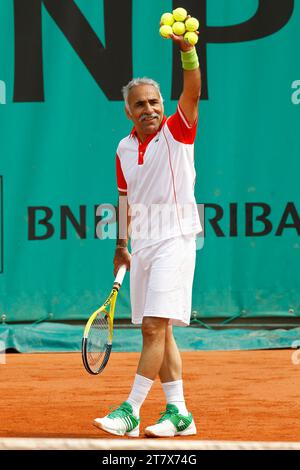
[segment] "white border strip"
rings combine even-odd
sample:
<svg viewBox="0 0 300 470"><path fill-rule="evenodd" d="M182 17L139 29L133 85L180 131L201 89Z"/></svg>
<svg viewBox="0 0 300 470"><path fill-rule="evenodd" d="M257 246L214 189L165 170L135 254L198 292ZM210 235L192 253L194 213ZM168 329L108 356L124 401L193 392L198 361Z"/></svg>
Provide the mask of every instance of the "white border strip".
<svg viewBox="0 0 300 470"><path fill-rule="evenodd" d="M106 450L154 450L158 449L163 450L300 450L300 442L256 442L234 441L216 441L186 440L146 439L82 439L60 438L56 439L52 438L0 438L0 450Z"/></svg>

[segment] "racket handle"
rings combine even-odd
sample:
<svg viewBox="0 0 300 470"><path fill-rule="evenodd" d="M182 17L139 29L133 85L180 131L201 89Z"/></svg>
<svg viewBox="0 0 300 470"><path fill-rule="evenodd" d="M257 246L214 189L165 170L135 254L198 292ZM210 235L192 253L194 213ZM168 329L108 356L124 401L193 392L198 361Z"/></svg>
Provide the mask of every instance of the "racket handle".
<svg viewBox="0 0 300 470"><path fill-rule="evenodd" d="M127 270L126 265L121 265L117 273L114 283L115 284L113 285L118 284L120 287L122 283Z"/></svg>

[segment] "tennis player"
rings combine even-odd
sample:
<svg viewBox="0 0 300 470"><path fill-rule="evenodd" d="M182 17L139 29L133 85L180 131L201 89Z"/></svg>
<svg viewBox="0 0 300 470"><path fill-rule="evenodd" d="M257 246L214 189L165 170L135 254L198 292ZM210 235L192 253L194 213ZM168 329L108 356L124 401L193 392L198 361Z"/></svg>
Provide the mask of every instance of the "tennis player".
<svg viewBox="0 0 300 470"><path fill-rule="evenodd" d="M148 78L134 79L123 88L126 115L134 124L132 132L119 143L116 160L119 205L122 197L127 199L127 203L121 205L127 211L130 227L131 255L128 250L128 233L121 237L119 231L114 261L115 273L120 265L125 263L130 271L130 291L133 323L142 325L143 346L132 388L128 398L116 409L103 418L95 418L94 424L108 433L139 437L140 409L156 377L159 376L166 397L166 408L157 423L145 428L145 436L158 437L186 436L196 434L196 426L192 415L186 407L183 388L181 357L172 332L172 325L185 326L190 323L192 287L195 266L196 244L196 234L202 231L194 195L195 172L194 165L194 144L196 133L201 82L199 63L195 48L185 42L182 36L171 35L172 40L180 47L183 72L183 89L176 112L168 118L164 115L163 101L158 83Z"/></svg>

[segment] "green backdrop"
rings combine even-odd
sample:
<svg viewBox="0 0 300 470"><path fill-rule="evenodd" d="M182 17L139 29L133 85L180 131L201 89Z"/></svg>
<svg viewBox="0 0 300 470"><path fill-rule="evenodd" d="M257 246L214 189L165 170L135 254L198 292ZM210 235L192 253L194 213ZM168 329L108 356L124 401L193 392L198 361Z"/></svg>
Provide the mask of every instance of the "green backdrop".
<svg viewBox="0 0 300 470"><path fill-rule="evenodd" d="M204 248L198 251L193 296L193 310L203 317L224 317L240 314L251 316L300 316L300 263L299 175L300 81L299 40L300 1L217 0L176 2L139 0L122 2L130 10L123 22L117 12L121 2L96 0L56 1L22 0L27 12L23 18L20 0L0 0L0 128L0 313L6 315L8 321L32 321L46 318L51 312L53 320L84 319L109 291L112 280L112 262L115 240L95 238L95 206L105 203L115 204L117 199L115 180L115 151L118 143L132 128L125 116L119 92L119 80L132 70L132 76L149 76L160 82L167 115L174 112L181 83L178 52L157 34L160 14L177 6L185 6L201 20L199 45L204 85L195 155L197 178L195 190L197 202L206 204ZM67 16L75 5L104 48L117 39L119 45L101 65L102 56L84 41L84 55L97 67L97 80L76 49L76 40L82 35L80 25ZM24 22L32 20L31 12L41 7L41 31L43 99L37 98L33 60L35 40ZM61 214L71 211L77 220L81 214L86 233L77 233L69 219L66 224L66 237L61 233L63 222ZM130 316L128 275L120 299L118 316ZM72 30L68 37L49 11L62 9L62 19ZM29 239L46 236L46 226L37 222L45 215L45 207L51 216L52 235L43 239ZM106 77L106 93L99 84L102 76ZM124 36L132 45L131 51L127 51ZM279 5L285 3L285 20ZM248 21L256 16L256 22Z"/></svg>

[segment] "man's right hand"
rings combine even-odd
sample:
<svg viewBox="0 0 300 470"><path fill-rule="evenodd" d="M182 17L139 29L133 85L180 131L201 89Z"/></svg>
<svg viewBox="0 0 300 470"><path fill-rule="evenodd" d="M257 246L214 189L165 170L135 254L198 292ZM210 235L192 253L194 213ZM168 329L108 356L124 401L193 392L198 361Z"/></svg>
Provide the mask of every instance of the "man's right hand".
<svg viewBox="0 0 300 470"><path fill-rule="evenodd" d="M114 269L114 275L115 277L117 273L120 266L124 264L126 265L128 272L130 269L131 256L130 254L127 247L117 247L115 252L114 261L113 259Z"/></svg>

